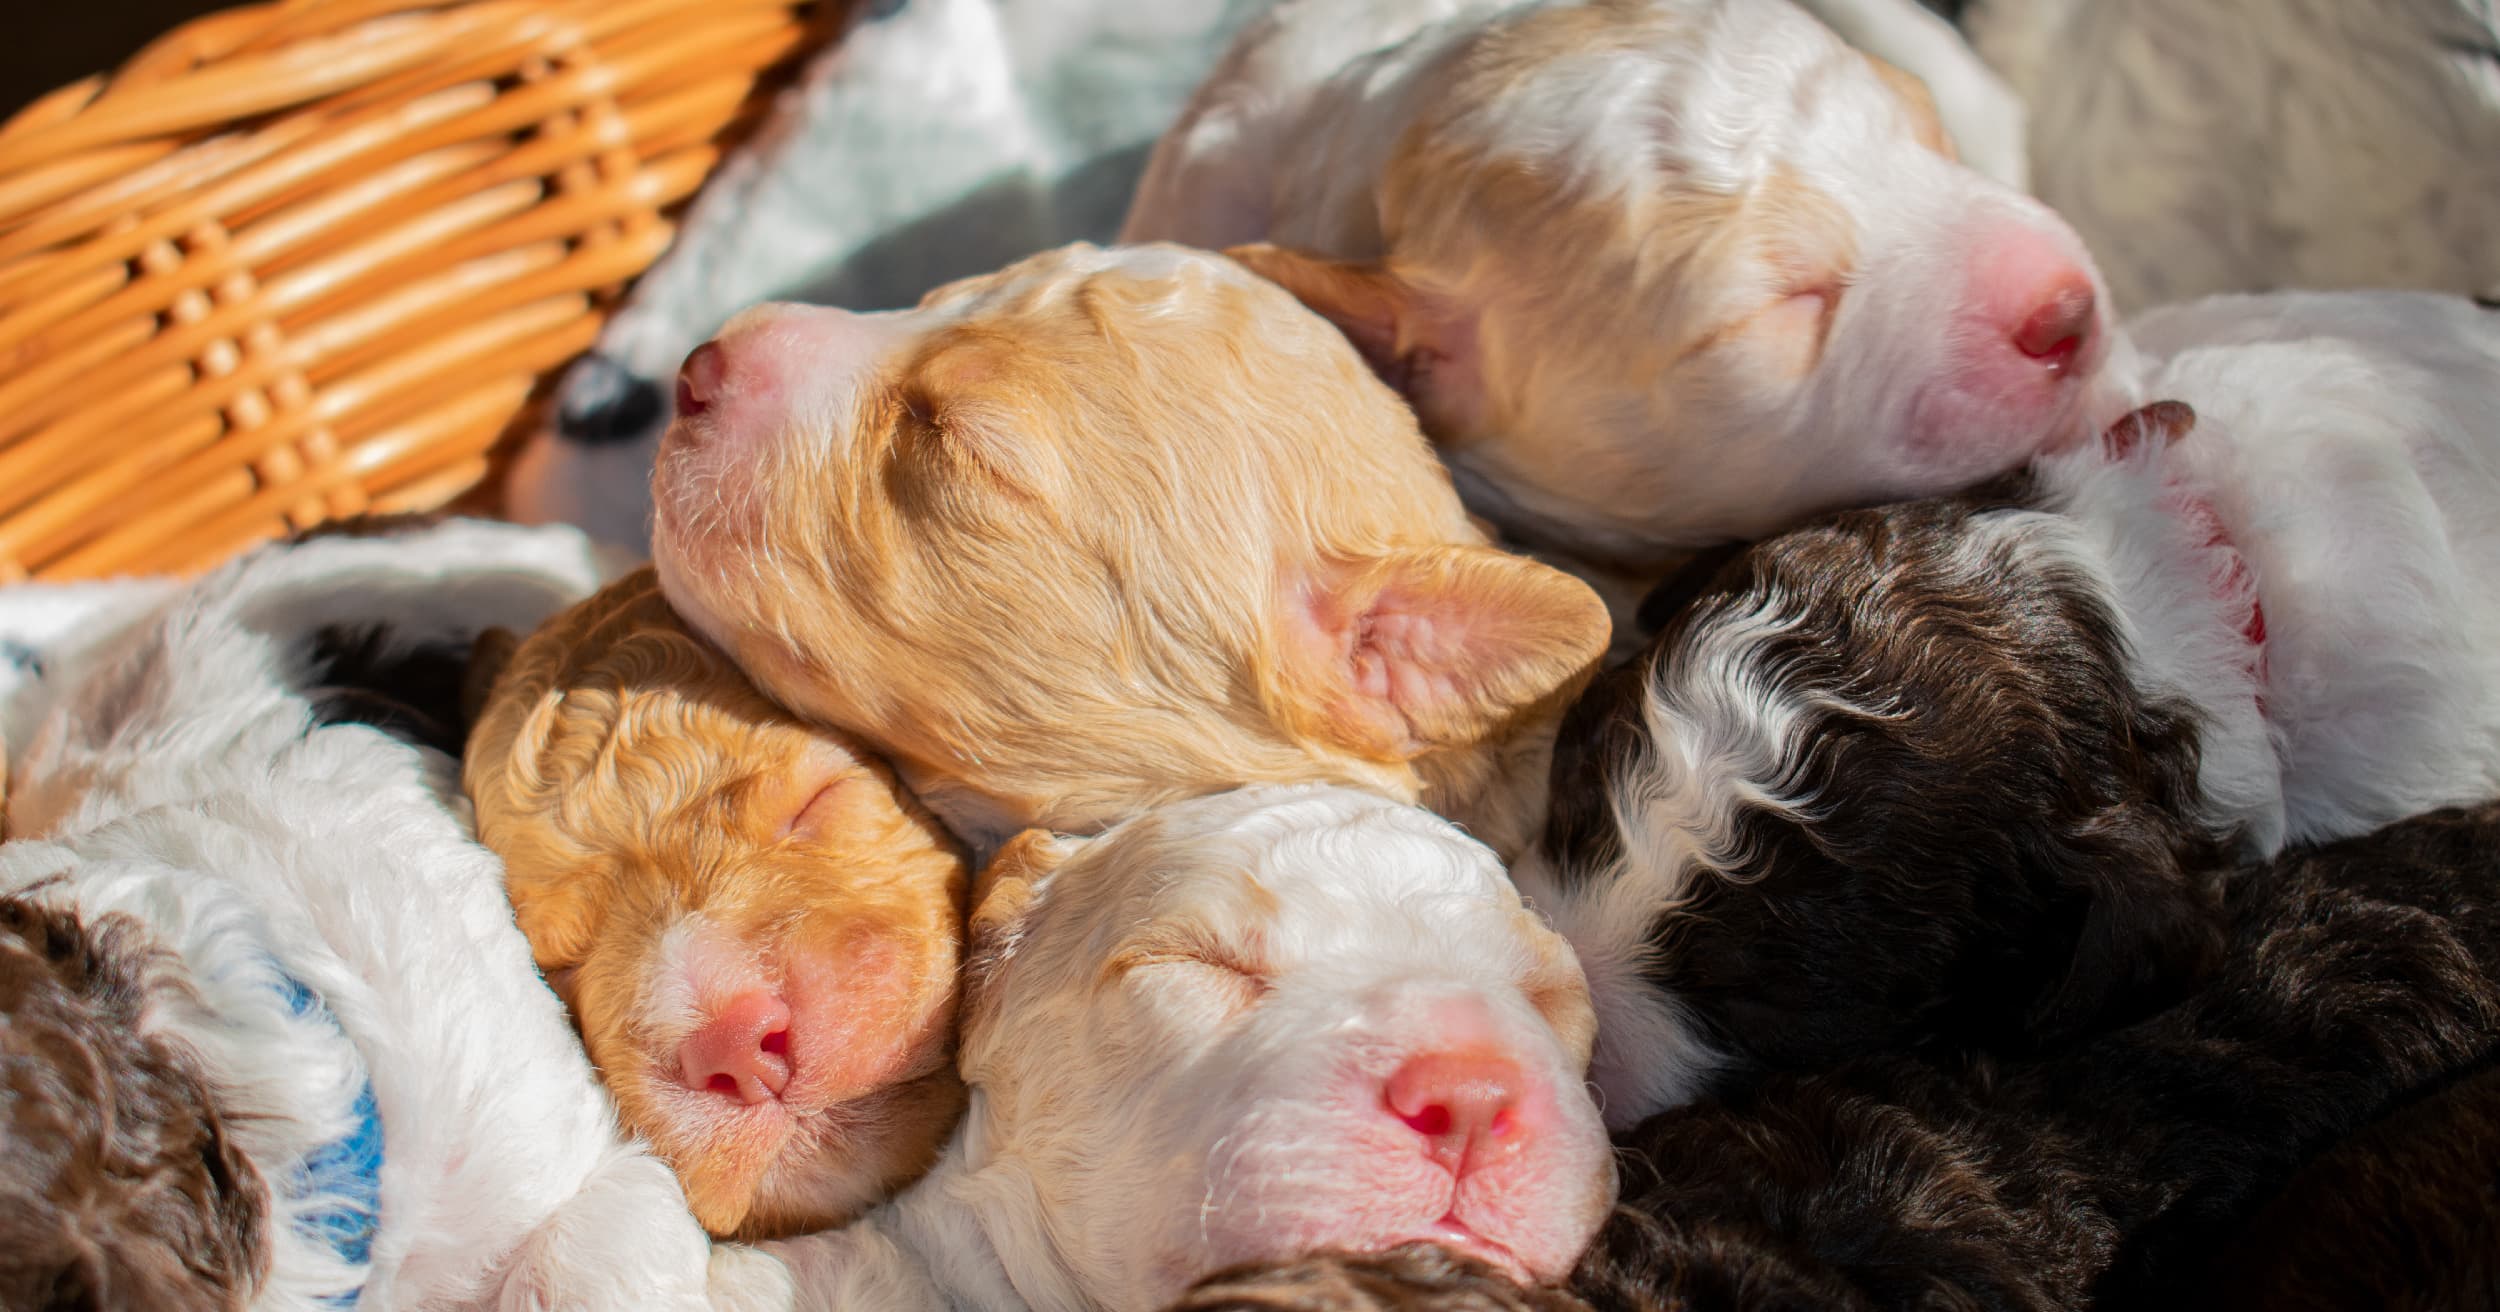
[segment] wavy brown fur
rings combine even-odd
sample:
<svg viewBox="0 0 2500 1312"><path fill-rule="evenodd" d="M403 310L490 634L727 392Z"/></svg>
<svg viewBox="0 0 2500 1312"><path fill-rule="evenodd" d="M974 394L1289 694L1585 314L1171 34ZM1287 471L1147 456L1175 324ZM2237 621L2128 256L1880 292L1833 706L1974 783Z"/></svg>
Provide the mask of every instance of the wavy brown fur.
<svg viewBox="0 0 2500 1312"><path fill-rule="evenodd" d="M1652 684L1723 696L1725 672L1695 666L1694 645L1719 626L1785 621L1746 661L1786 702L1810 707L1790 733L1796 778L1717 782L1714 789L1800 800L1796 809L1741 800L1725 864L1693 875L1686 896L1660 914L1645 938L1660 947L1641 974L1732 1060L1725 1074L1739 1081L1761 1071L1813 1072L1857 1056L1912 1049L2017 1053L2125 1022L2176 999L2221 952L2223 837L2199 826L2197 727L2188 706L2149 697L2132 682L2121 626L2096 587L2047 563L2003 560L2023 548L1979 523L2025 511L2033 490L2019 475L1968 494L1834 515L1665 584L1652 615L1674 610L1650 649L1590 687L1558 732L1545 851L1564 888L1615 878L1643 846L1620 841L1616 800L1657 749L1645 712ZM1621 824L1687 823L1631 811Z"/></svg>
<svg viewBox="0 0 2500 1312"><path fill-rule="evenodd" d="M1583 1266L1576 1288L1597 1307L2158 1307L2184 1297L2227 1240L2303 1165L2422 1086L2486 1059L2500 1040L2500 818L2500 807L2437 813L2241 872L2235 892L2230 949L2222 969L2189 999L2163 1013L2040 1060L1961 1071L1908 1059L1878 1058L1820 1076L1771 1078L1736 1100L1698 1104L1653 1118L1625 1141L1647 1165L1627 1178L1621 1210Z"/></svg>
<svg viewBox="0 0 2500 1312"><path fill-rule="evenodd" d="M214 1093L187 1054L140 1031L150 992L148 943L136 923L115 915L93 922L19 898L0 898L0 1307L185 1312L243 1307L268 1265L264 1183L227 1135Z"/></svg>

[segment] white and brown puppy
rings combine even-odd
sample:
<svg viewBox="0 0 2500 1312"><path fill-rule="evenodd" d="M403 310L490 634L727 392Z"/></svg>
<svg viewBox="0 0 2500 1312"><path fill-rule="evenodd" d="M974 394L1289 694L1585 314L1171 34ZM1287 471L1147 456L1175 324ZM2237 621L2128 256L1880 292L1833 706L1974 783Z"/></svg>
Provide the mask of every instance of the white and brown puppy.
<svg viewBox="0 0 2500 1312"><path fill-rule="evenodd" d="M1427 813L1362 792L1318 786L1250 789L1174 804L1085 841L1028 833L999 854L974 920L960 1055L972 1108L940 1167L890 1207L845 1231L765 1245L791 1266L803 1306L878 1312L1153 1310L1216 1269L1328 1248L1375 1249L1432 1238L1533 1278L1559 1277L1595 1232L1614 1195L1610 1150L1582 1078L1593 1018L1571 951L1518 900L1493 853Z"/></svg>
<svg viewBox="0 0 2500 1312"><path fill-rule="evenodd" d="M1522 540L1635 573L1659 569L1682 550L1771 532L1821 510L1956 489L2089 434L2109 335L2096 275L2081 242L2041 204L1956 162L1923 87L1851 48L1787 0L1289 0L1246 31L1152 159L1123 236L1225 248L1335 321L1412 403L1473 507Z"/></svg>
<svg viewBox="0 0 2500 1312"><path fill-rule="evenodd" d="M1538 825L1552 723L1604 648L1608 619L1595 594L1563 573L1493 548L1466 514L1411 416L1326 322L1223 257L1166 246L1102 250L1077 245L938 290L918 310L870 315L789 305L751 309L687 359L657 476L656 568L669 602L780 704L882 750L931 809L976 847L1032 826L1086 833L1163 800L1251 783L1324 780L1374 788L1455 817L1499 851L1516 852Z"/></svg>
<svg viewBox="0 0 2500 1312"><path fill-rule="evenodd" d="M1518 868L1522 885L1579 949L1602 1017L1596 1073L1617 1126L1693 1095L1722 1070L1805 1069L1886 1045L1988 1046L2067 1033L2154 1001L2218 950L2216 853L2262 856L2500 791L2500 316L2459 298L2385 292L2218 299L2148 316L2136 326L2150 395L2188 400L2145 407L2097 442L1970 493L1837 515L1755 545L1658 599L1673 614L1649 651L1583 698L1557 747L1556 803L1544 850Z"/></svg>
<svg viewBox="0 0 2500 1312"><path fill-rule="evenodd" d="M18 695L0 879L10 933L0 1125L0 1205L11 1242L0 1247L0 1301L48 1306L63 1292L100 1307L704 1307L713 1299L779 1291L779 1270L730 1248L718 1264L666 1166L619 1134L611 1105L514 924L497 861L471 837L452 757L372 727L378 721L433 739L432 692L454 702L469 643L485 624L529 625L595 586L606 567L577 532L457 522L392 538L333 537L254 553L137 613L117 603L43 649L44 676Z"/></svg>

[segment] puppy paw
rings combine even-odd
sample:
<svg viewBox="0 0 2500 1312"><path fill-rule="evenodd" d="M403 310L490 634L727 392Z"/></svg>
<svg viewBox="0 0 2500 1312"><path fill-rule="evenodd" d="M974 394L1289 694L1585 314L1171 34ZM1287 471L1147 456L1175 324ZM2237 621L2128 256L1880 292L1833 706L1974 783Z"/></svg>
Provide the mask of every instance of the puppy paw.
<svg viewBox="0 0 2500 1312"><path fill-rule="evenodd" d="M620 1308L698 1312L713 1306L708 1299L713 1253L711 1243L686 1209L681 1189L664 1163L621 1145L579 1191L530 1233L510 1262L495 1304L499 1312L568 1312Z"/></svg>

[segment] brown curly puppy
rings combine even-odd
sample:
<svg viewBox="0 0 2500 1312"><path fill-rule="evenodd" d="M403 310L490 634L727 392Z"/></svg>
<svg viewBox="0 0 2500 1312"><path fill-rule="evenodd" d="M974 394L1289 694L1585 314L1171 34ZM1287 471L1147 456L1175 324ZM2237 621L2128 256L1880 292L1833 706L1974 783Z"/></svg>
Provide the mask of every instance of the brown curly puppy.
<svg viewBox="0 0 2500 1312"><path fill-rule="evenodd" d="M466 753L464 782L477 807L481 839L505 859L513 904L539 964L568 1005L627 1122L676 1167L696 1215L715 1236L766 1237L839 1225L925 1171L964 1104L951 1056L966 869L951 839L899 786L885 765L846 739L799 723L763 697L719 653L680 622L645 570L622 578L513 647L505 634L482 639L472 687L491 679Z"/></svg>

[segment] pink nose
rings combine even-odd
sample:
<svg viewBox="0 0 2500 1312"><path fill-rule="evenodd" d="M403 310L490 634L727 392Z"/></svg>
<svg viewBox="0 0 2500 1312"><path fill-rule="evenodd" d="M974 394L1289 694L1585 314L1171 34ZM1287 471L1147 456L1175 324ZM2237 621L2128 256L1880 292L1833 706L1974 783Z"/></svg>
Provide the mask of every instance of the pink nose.
<svg viewBox="0 0 2500 1312"><path fill-rule="evenodd" d="M722 351L716 343L707 342L693 349L681 366L676 385L676 412L681 415L695 415L706 411L720 392L723 373Z"/></svg>
<svg viewBox="0 0 2500 1312"><path fill-rule="evenodd" d="M2013 344L2026 356L2041 362L2053 372L2065 371L2089 344L2096 324L2096 298L2090 281L2079 270L2064 270L2033 294L2036 298L2014 329Z"/></svg>
<svg viewBox="0 0 2500 1312"><path fill-rule="evenodd" d="M1441 1052L1412 1057L1389 1077L1384 1088L1384 1107L1424 1140L1426 1153L1456 1176L1516 1147L1527 1137L1520 1112L1523 1079L1517 1065L1504 1056L1480 1052Z"/></svg>
<svg viewBox="0 0 2500 1312"><path fill-rule="evenodd" d="M789 1046L790 1008L779 998L760 989L737 994L708 1018L679 1048L680 1075L687 1088L722 1093L750 1105L779 1097L790 1078Z"/></svg>

